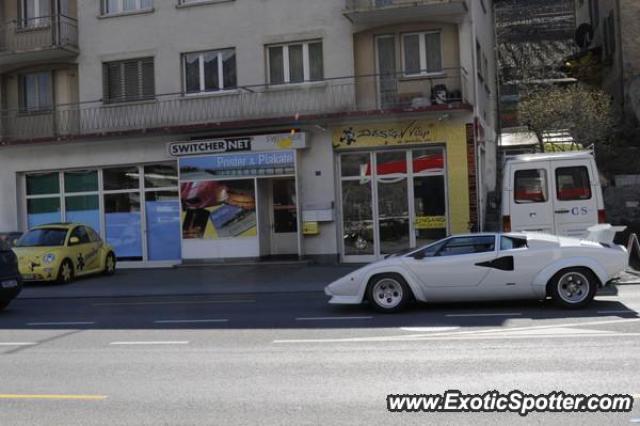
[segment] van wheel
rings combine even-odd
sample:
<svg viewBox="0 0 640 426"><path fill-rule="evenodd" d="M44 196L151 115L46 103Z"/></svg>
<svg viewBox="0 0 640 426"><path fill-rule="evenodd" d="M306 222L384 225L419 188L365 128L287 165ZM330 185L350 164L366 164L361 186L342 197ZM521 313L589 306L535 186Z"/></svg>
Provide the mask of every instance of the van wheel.
<svg viewBox="0 0 640 426"><path fill-rule="evenodd" d="M380 274L372 278L367 289L367 298L376 310L385 313L391 313L401 311L407 304L412 296L411 290L404 279L400 276L396 274Z"/></svg>
<svg viewBox="0 0 640 426"><path fill-rule="evenodd" d="M575 309L582 308L588 305L594 299L598 285L598 278L589 269L583 268L570 268L559 271L552 279L549 284L549 293L556 304L564 308Z"/></svg>

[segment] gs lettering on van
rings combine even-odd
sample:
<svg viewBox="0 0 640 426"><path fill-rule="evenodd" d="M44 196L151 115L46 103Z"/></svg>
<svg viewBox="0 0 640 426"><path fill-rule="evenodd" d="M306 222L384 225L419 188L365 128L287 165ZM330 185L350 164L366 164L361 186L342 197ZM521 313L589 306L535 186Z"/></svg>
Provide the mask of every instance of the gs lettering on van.
<svg viewBox="0 0 640 426"><path fill-rule="evenodd" d="M576 216L585 216L589 214L589 210L588 208L583 206L584 207L574 207L570 209L570 211L571 215Z"/></svg>

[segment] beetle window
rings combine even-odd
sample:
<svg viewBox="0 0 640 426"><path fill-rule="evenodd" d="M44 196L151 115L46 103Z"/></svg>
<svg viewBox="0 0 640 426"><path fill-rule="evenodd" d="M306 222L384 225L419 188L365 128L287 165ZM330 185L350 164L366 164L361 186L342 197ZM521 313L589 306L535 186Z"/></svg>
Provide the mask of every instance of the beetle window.
<svg viewBox="0 0 640 426"><path fill-rule="evenodd" d="M562 201L587 200L591 198L591 192L590 181L588 171L585 166L579 166L575 167L565 167L556 169L556 183L557 199Z"/></svg>
<svg viewBox="0 0 640 426"><path fill-rule="evenodd" d="M502 236L501 238L500 249L502 251L515 249L526 248L527 246L527 240L524 238L518 238Z"/></svg>
<svg viewBox="0 0 640 426"><path fill-rule="evenodd" d="M548 199L547 173L545 169L530 169L528 170L519 170L515 172L514 189L514 199L516 204L531 203L545 203Z"/></svg>
<svg viewBox="0 0 640 426"><path fill-rule="evenodd" d="M495 250L495 240L494 236L475 236L471 237L459 237L451 238L438 252L435 256L447 256L491 252Z"/></svg>
<svg viewBox="0 0 640 426"><path fill-rule="evenodd" d="M91 242L88 234L84 226L78 226L72 231L71 236L72 237L77 237L80 241L76 244L82 244Z"/></svg>

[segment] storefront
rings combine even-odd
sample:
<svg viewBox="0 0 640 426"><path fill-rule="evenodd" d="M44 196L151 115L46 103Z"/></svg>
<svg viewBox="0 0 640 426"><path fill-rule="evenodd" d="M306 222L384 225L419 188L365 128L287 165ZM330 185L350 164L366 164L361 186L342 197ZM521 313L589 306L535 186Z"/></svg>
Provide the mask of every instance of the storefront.
<svg viewBox="0 0 640 426"><path fill-rule="evenodd" d="M293 133L177 143L169 144L170 153L179 156L181 210L182 260L247 258L300 257L302 252L301 216L297 182L298 151L306 147L306 135L302 133Z"/></svg>
<svg viewBox="0 0 640 426"><path fill-rule="evenodd" d="M345 126L334 129L332 138L337 157L338 200L340 209L341 259L346 262L368 262L394 252L426 244L452 233L468 232L469 228L470 208L470 191L475 183L469 173L469 160L467 138L467 127L463 121L449 120L445 122L422 120Z"/></svg>
<svg viewBox="0 0 640 426"><path fill-rule="evenodd" d="M181 259L180 240L180 227L177 167L175 160L162 163L26 173L24 177L26 192L25 201L26 223L28 228L38 225L59 222L77 222L91 226L107 241L113 246L120 262L163 262L176 263Z"/></svg>

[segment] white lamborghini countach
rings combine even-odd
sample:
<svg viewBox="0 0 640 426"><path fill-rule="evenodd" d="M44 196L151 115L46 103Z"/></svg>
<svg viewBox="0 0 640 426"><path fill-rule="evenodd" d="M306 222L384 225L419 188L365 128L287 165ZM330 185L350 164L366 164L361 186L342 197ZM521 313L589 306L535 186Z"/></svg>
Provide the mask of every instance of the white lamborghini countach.
<svg viewBox="0 0 640 426"><path fill-rule="evenodd" d="M550 297L559 305L568 308L582 308L590 303L599 287L606 285L628 266L628 253L625 247L613 244L614 234L625 228L597 225L589 229L588 237L580 239L535 233L487 233L452 236L406 253L394 254L356 270L328 285L324 290L333 304L359 304L366 301L381 312L393 312L401 310L411 300L422 302L445 302L520 299L543 299Z"/></svg>

